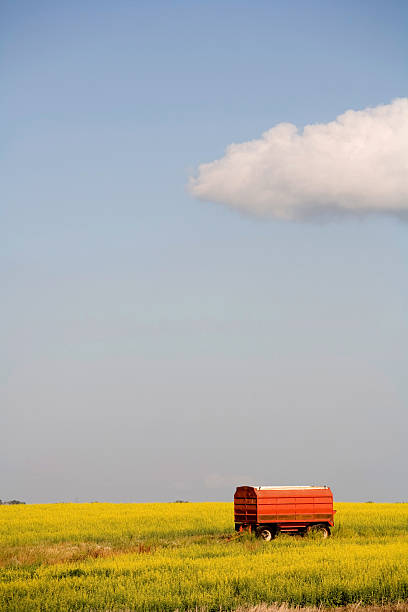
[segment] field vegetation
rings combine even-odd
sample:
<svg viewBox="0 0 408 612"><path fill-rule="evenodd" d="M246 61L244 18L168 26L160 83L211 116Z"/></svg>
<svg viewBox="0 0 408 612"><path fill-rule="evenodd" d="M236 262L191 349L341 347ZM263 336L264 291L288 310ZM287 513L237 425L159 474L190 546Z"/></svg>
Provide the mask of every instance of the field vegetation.
<svg viewBox="0 0 408 612"><path fill-rule="evenodd" d="M264 542L251 535L235 538L233 527L233 506L228 503L154 504L100 504L96 503L0 506L0 609L5 611L138 610L229 610L284 603L294 606L342 606L350 604L389 604L408 600L408 504L337 504L336 525L329 540L280 535L274 542Z"/></svg>

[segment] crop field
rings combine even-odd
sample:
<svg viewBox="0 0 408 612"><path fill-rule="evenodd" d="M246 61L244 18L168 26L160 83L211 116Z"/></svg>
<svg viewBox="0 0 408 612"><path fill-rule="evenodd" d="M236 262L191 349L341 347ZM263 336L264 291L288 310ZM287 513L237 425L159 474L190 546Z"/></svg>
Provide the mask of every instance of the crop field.
<svg viewBox="0 0 408 612"><path fill-rule="evenodd" d="M331 538L324 540L281 535L272 542L263 542L250 535L233 538L233 507L231 503L96 504L65 504L0 506L0 611L137 610L233 610L259 604L285 603L295 606L341 606L353 603L381 604L408 601L408 504L336 504L336 524Z"/></svg>

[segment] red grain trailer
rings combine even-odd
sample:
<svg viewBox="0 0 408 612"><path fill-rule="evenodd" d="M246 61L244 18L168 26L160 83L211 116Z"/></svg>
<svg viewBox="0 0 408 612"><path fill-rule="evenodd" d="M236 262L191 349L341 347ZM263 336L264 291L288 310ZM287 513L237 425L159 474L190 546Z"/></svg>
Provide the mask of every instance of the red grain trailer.
<svg viewBox="0 0 408 612"><path fill-rule="evenodd" d="M234 518L236 531L247 529L255 531L257 535L267 541L273 539L279 532L307 534L314 533L326 538L330 535L330 527L334 525L333 495L329 487L325 486L238 486L234 496Z"/></svg>

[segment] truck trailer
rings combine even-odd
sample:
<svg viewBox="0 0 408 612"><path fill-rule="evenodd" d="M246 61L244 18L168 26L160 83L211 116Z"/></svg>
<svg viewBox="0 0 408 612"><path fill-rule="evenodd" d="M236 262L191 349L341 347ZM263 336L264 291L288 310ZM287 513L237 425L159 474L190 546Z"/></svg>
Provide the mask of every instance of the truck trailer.
<svg viewBox="0 0 408 612"><path fill-rule="evenodd" d="M238 486L234 496L234 518L236 531L250 530L255 532L257 536L267 541L271 540L280 532L285 533L306 535L315 534L324 538L330 537L331 529L334 524L333 494L328 486Z"/></svg>

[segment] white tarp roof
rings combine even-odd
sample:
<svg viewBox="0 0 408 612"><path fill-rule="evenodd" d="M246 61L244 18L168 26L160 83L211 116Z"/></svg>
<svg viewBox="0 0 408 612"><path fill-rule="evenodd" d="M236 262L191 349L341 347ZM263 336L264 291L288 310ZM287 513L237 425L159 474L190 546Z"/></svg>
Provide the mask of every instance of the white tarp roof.
<svg viewBox="0 0 408 612"><path fill-rule="evenodd" d="M260 490L284 490L288 489L292 490L294 489L298 490L307 489L324 489L328 488L327 485L321 486L308 485L302 486L297 485L295 486L264 486L254 487Z"/></svg>

